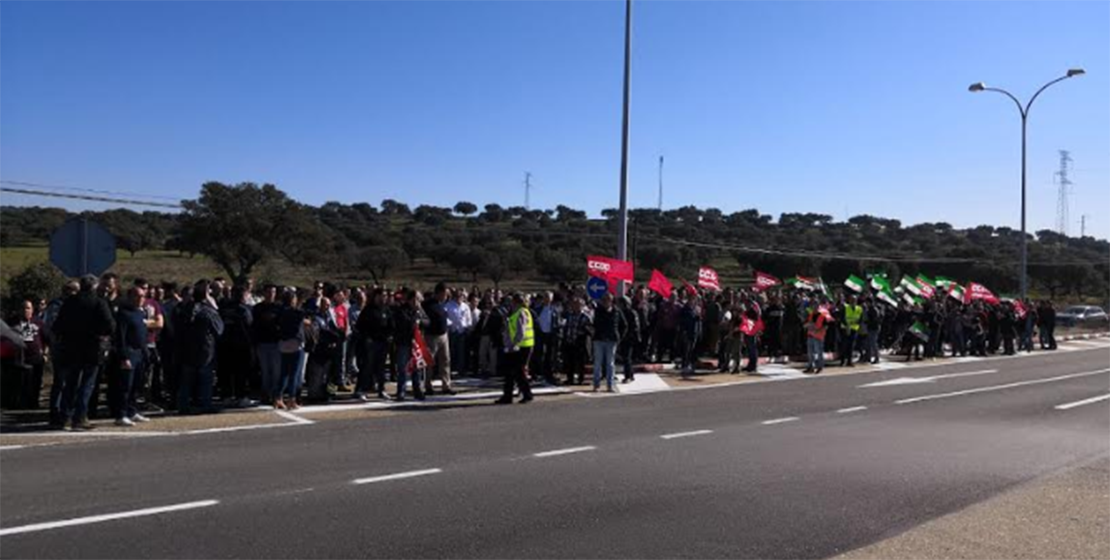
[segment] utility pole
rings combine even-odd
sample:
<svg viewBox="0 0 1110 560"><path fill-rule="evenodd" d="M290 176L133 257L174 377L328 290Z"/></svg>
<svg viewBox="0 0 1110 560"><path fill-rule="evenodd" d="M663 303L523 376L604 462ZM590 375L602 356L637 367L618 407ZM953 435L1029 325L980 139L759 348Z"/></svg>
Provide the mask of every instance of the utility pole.
<svg viewBox="0 0 1110 560"><path fill-rule="evenodd" d="M1085 231L1085 226L1087 214L1083 214L1082 216L1081 214L1081 222L1080 220L1081 226L1081 238L1086 236Z"/></svg>
<svg viewBox="0 0 1110 560"><path fill-rule="evenodd" d="M530 192L531 186L530 181L532 173L526 171L524 183L525 187L525 206L526 210L530 210Z"/></svg>
<svg viewBox="0 0 1110 560"><path fill-rule="evenodd" d="M664 158L662 155L659 157L658 180L658 209L661 213L663 209L663 170Z"/></svg>
<svg viewBox="0 0 1110 560"><path fill-rule="evenodd" d="M1058 187L1058 194L1056 224L1056 228L1058 233L1065 236L1068 234L1069 218L1069 208L1068 199L1070 187L1073 184L1068 177L1069 169L1069 164L1073 161L1068 150L1059 150L1060 162L1060 169L1054 174Z"/></svg>
<svg viewBox="0 0 1110 560"><path fill-rule="evenodd" d="M627 199L629 119L630 80L630 42L632 5L630 0L626 0L624 55L623 94L622 145L620 176L620 200L618 222L618 247L617 256L619 260L627 260L628 238L628 216ZM618 296L625 296L625 283L622 279L618 284Z"/></svg>

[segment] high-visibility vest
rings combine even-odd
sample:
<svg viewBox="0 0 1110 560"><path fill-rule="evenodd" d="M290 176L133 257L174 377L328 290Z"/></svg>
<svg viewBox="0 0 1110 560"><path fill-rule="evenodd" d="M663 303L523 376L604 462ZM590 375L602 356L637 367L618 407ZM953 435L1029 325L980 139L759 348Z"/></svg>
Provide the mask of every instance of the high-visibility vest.
<svg viewBox="0 0 1110 560"><path fill-rule="evenodd" d="M510 342L511 344L520 348L529 348L534 346L534 332L532 316L529 310L525 308L521 308L510 315L508 327ZM523 337L518 336L519 325L521 321L523 313Z"/></svg>
<svg viewBox="0 0 1110 560"><path fill-rule="evenodd" d="M849 330L854 331L859 331L863 311L861 306L848 304L844 307L845 317L845 321L847 324Z"/></svg>

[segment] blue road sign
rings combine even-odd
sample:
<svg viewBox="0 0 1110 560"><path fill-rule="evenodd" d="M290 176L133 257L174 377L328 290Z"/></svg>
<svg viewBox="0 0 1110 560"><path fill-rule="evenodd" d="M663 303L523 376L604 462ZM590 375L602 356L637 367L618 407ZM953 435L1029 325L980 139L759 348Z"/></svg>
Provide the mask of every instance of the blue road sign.
<svg viewBox="0 0 1110 560"><path fill-rule="evenodd" d="M102 226L85 218L71 218L52 233L50 243L50 261L67 276L76 277L88 274L100 275L112 266L116 259L116 245L114 237Z"/></svg>
<svg viewBox="0 0 1110 560"><path fill-rule="evenodd" d="M588 294L592 299L597 300L601 298L604 294L608 292L608 284L604 279L594 276L596 277L590 277L586 286Z"/></svg>

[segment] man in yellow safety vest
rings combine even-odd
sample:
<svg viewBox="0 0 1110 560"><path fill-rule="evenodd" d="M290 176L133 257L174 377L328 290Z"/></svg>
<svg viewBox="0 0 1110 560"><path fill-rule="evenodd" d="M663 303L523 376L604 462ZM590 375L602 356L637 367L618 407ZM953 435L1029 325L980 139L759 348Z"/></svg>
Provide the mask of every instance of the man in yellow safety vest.
<svg viewBox="0 0 1110 560"><path fill-rule="evenodd" d="M514 310L508 318L504 332L504 342L505 378L502 397L494 403L499 404L512 404L514 385L519 385L522 396L520 403L527 403L533 400L528 367L535 342L534 321L524 296L518 293L512 296Z"/></svg>

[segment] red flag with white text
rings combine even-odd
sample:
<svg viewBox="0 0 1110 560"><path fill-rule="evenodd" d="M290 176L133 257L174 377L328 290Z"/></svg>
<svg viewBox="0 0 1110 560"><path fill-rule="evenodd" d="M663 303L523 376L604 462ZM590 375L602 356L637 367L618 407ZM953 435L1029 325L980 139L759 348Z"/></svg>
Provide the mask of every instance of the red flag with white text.
<svg viewBox="0 0 1110 560"><path fill-rule="evenodd" d="M414 342L412 348L412 355L408 365L408 374L418 369L423 369L428 367L431 356L421 331L418 327L414 327Z"/></svg>
<svg viewBox="0 0 1110 560"><path fill-rule="evenodd" d="M601 256L587 256L587 262L588 272L590 276L594 276L602 278L612 283L622 280L629 282L633 282L634 270L633 264L628 261L623 261Z"/></svg>
<svg viewBox="0 0 1110 560"><path fill-rule="evenodd" d="M718 276L716 271L708 267L701 267L699 270L698 286L701 287L718 291L721 290Z"/></svg>
<svg viewBox="0 0 1110 560"><path fill-rule="evenodd" d="M989 289L982 285L974 282L970 282L967 287L965 294L965 303L969 303L974 300L983 300L988 303L997 305L1000 301Z"/></svg>
<svg viewBox="0 0 1110 560"><path fill-rule="evenodd" d="M755 281L753 287L753 291L763 291L781 284L781 281L777 278L771 275L759 271L755 271Z"/></svg>

